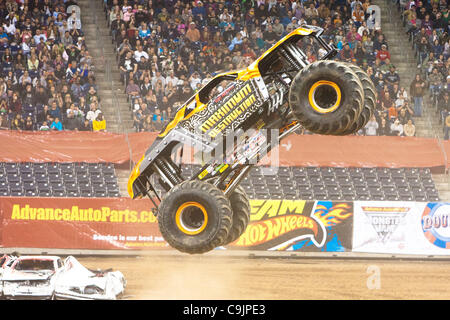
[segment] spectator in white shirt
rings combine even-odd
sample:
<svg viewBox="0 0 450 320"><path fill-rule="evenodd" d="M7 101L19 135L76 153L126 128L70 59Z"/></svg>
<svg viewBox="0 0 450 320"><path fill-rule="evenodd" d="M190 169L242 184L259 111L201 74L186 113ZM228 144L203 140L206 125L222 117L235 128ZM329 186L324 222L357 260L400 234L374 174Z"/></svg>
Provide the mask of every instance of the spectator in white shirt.
<svg viewBox="0 0 450 320"><path fill-rule="evenodd" d="M367 123L365 127L365 134L368 136L375 136L377 135L377 131L379 126L374 115L373 115L369 121Z"/></svg>
<svg viewBox="0 0 450 320"><path fill-rule="evenodd" d="M392 135L401 136L403 135L403 126L400 122L399 119L396 119L391 125L391 131Z"/></svg>
<svg viewBox="0 0 450 320"><path fill-rule="evenodd" d="M170 76L167 76L165 80L166 80L166 84L171 83L173 84L171 85L175 87L177 84L179 79L175 76L173 71L171 71L169 75Z"/></svg>
<svg viewBox="0 0 450 320"><path fill-rule="evenodd" d="M148 53L143 50L143 46L141 45L139 45L137 49L134 53L134 60L135 58L136 62L140 62L141 61L141 57L144 57L147 61L149 58Z"/></svg>
<svg viewBox="0 0 450 320"><path fill-rule="evenodd" d="M189 82L192 89L193 90L195 91L197 88L197 84L200 83L201 85L202 80L198 72L194 72L189 79Z"/></svg>

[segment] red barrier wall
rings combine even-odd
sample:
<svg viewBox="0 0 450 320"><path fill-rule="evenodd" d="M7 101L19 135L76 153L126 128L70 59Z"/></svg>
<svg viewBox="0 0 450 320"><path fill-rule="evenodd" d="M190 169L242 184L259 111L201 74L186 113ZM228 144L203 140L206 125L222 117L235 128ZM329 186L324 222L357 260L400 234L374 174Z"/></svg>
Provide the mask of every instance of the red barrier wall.
<svg viewBox="0 0 450 320"><path fill-rule="evenodd" d="M279 152L279 165L286 166L326 166L387 167L449 167L450 144L447 140L441 144L437 139L400 137L338 136L304 135L292 135L282 141L282 145L272 152ZM135 162L139 160L156 137L157 133L146 132L128 134L128 141L124 135L108 133L92 132L26 132L0 131L0 138L2 142L0 157L0 162L109 162L119 164L127 162L131 159Z"/></svg>

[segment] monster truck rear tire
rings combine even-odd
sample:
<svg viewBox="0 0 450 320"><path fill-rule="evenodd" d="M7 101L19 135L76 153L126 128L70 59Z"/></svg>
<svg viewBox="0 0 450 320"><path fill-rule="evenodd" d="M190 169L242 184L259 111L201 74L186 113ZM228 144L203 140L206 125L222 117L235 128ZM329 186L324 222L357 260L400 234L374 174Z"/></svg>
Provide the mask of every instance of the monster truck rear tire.
<svg viewBox="0 0 450 320"><path fill-rule="evenodd" d="M243 234L246 229L250 219L250 215L251 209L248 197L245 191L241 186L237 186L235 190L230 194L229 198L231 205L233 214L232 217L232 226L228 235L228 236L223 245L226 245L236 240Z"/></svg>
<svg viewBox="0 0 450 320"><path fill-rule="evenodd" d="M339 135L349 129L357 120L362 110L364 98L364 93L362 85L358 77L352 69L347 65L337 61L323 60L312 63L301 70L294 78L289 91L289 101L290 107L297 119L305 128L313 133L331 135Z"/></svg>
<svg viewBox="0 0 450 320"><path fill-rule="evenodd" d="M232 211L230 202L221 190L209 183L201 181L196 180L192 181L185 181L176 186L166 194L159 206L157 217L160 231L165 240L174 248L182 252L193 254L205 253L224 243L228 236L232 223Z"/></svg>
<svg viewBox="0 0 450 320"><path fill-rule="evenodd" d="M376 107L376 90L374 85L367 73L357 66L349 63L348 65L356 74L361 82L364 92L364 103L363 108L359 117L356 122L352 125L350 129L343 133L343 135L350 134L358 131L364 127L373 115Z"/></svg>

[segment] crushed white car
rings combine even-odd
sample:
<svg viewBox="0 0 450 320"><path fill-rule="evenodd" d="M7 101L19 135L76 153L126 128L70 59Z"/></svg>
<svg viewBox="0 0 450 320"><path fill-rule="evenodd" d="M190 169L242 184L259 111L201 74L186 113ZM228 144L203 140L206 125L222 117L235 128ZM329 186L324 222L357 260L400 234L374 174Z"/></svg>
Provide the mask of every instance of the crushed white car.
<svg viewBox="0 0 450 320"><path fill-rule="evenodd" d="M54 295L56 282L63 268L63 264L61 258L54 256L21 256L14 260L11 266L3 270L3 296L7 299L53 299Z"/></svg>
<svg viewBox="0 0 450 320"><path fill-rule="evenodd" d="M10 268L12 264L17 257L5 254L0 257L0 297L3 297L3 280L2 282L4 270Z"/></svg>
<svg viewBox="0 0 450 320"><path fill-rule="evenodd" d="M104 270L90 270L83 266L77 259L72 256L68 256L64 262L64 269L57 281L55 289L55 295L56 299L98 300L112 300L117 299L123 295L126 285L126 281L123 275L120 271Z"/></svg>
<svg viewBox="0 0 450 320"><path fill-rule="evenodd" d="M14 257L6 255L0 258L0 275L2 275L0 289L3 288L3 298L8 299L60 299L93 300L105 300L118 299L123 295L126 285L126 281L123 275L120 271L104 270L90 270L83 266L75 257L71 256L67 257L63 262L59 256L28 256Z"/></svg>

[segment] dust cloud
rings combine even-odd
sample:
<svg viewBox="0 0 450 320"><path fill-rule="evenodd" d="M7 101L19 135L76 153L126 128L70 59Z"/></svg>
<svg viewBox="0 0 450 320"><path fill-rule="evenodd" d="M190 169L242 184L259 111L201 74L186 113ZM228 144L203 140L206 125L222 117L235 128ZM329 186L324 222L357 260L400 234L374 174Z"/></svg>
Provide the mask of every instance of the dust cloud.
<svg viewBox="0 0 450 320"><path fill-rule="evenodd" d="M282 300L373 299L450 299L448 261L426 261L319 259L253 259L246 256L235 256L232 252L219 255L212 254L188 255L179 253L163 254L154 252L140 256L126 257L121 256L111 257L76 257L87 268L98 269L111 268L122 271L127 281L124 299L133 300L271 300ZM375 290L368 287L368 269L374 265L380 270L381 286Z"/></svg>
<svg viewBox="0 0 450 320"><path fill-rule="evenodd" d="M141 280L139 287L143 290L138 290L139 294L133 298L140 299L153 299L174 300L185 299L189 300L220 299L235 299L240 297L239 287L240 275L242 271L238 263L235 259L219 258L211 259L205 256L194 256L186 255L178 258L168 257L159 257L154 259L150 262L152 266L147 265L149 270Z"/></svg>

